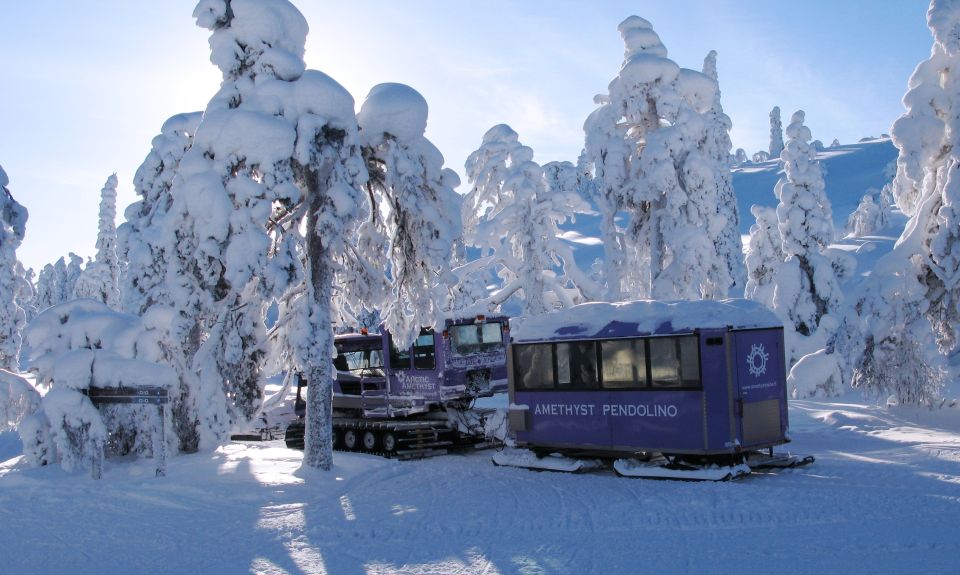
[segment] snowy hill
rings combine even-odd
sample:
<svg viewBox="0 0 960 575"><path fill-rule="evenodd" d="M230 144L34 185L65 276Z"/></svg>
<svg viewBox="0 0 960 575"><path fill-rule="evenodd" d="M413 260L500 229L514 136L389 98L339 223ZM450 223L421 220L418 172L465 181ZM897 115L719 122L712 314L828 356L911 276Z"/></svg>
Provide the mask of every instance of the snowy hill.
<svg viewBox="0 0 960 575"><path fill-rule="evenodd" d="M870 244L858 254L858 276L868 271L877 257L889 250L905 224L905 218L895 218L892 227L881 236L867 240L840 240L846 233L847 218L857 207L865 193L878 190L891 181L893 173L887 169L896 161L897 151L888 137L859 143L828 148L816 156L825 174L826 194L832 205L834 225L837 233L840 248L854 253L863 244ZM774 208L778 202L773 189L783 173L776 160L747 165L733 169L733 179L740 218L740 233L746 237L754 220L749 208L754 204ZM578 266L589 271L595 260L604 258L599 215L595 214L576 214L575 221L564 224L562 237L571 244Z"/></svg>
<svg viewBox="0 0 960 575"><path fill-rule="evenodd" d="M888 138L829 148L818 154L817 158L825 174L826 192L832 205L834 225L838 232L845 228L847 218L857 207L863 195L871 189L879 190L892 179L892 172L887 172L887 166L896 161L897 151ZM748 234L750 226L754 223L750 214L750 207L755 204L774 208L778 204L773 192L776 183L783 174L777 160L765 162L738 167L733 170L734 183L741 220L740 229L742 234Z"/></svg>

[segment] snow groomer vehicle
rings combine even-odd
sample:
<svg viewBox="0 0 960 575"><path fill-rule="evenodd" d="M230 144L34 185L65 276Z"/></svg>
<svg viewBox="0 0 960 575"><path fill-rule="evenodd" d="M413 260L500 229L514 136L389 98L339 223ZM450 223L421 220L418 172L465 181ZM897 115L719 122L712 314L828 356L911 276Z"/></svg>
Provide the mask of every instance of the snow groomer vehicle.
<svg viewBox="0 0 960 575"><path fill-rule="evenodd" d="M764 306L745 300L724 301L592 303L512 322L509 356L509 423L517 444L494 455L495 464L548 470L575 471L610 466L621 476L707 480L726 480L750 473L751 468L795 466L811 462L813 458L774 454L774 448L789 442L783 323Z"/></svg>
<svg viewBox="0 0 960 575"><path fill-rule="evenodd" d="M467 446L482 447L498 423L496 410L473 408L474 400L507 390L506 347L509 326L507 317L478 316L470 319L447 320L441 333L425 328L409 348L397 349L389 332L336 335L335 340L337 354L333 361L336 372L333 397L333 443L336 450L369 452L397 458L412 458L445 453L448 447ZM285 440L288 447L303 449L307 382L300 377L294 411L297 417L286 429Z"/></svg>

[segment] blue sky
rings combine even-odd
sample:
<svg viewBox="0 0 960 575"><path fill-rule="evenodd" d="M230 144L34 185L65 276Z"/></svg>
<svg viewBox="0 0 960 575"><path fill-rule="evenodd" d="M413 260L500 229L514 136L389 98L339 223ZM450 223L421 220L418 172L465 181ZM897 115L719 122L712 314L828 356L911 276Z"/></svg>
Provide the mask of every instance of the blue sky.
<svg viewBox="0 0 960 575"><path fill-rule="evenodd" d="M447 164L463 176L463 162L492 124L509 123L541 161L575 160L583 144L582 123L623 62L623 46L615 26L631 13L649 19L678 65L699 70L709 49L717 50L723 106L733 122L733 144L751 153L768 146L770 108L780 105L785 121L794 110L804 109L814 137L828 144L836 137L844 144L884 133L903 111L901 100L911 71L929 54L932 40L924 18L928 3L922 0L692 1L648 1L500 0L476 2L446 0L358 1L295 0L309 23L306 63L334 77L353 93L358 107L371 87L382 82L403 82L419 90L431 105L427 134L446 156ZM119 176L118 225L124 208L135 199L131 179L164 120L175 113L202 110L220 83L219 71L209 63L208 32L193 25L194 0L92 0L88 2L33 0L3 3L0 49L3 59L0 110L0 163L8 174L13 195L30 210L26 239L18 254L24 263L37 269L70 251L87 258L94 254L100 188L112 172Z"/></svg>

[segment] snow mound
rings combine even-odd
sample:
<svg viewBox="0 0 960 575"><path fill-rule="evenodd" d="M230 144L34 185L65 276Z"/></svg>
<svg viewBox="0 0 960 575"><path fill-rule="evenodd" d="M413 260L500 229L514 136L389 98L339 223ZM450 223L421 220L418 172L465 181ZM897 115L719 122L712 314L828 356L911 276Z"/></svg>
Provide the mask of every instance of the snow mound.
<svg viewBox="0 0 960 575"><path fill-rule="evenodd" d="M489 129L484 135L482 139L482 143L485 144L498 141L512 143L518 141L519 136L511 127L505 124L498 124Z"/></svg>
<svg viewBox="0 0 960 575"><path fill-rule="evenodd" d="M649 52L643 52L632 55L624 64L619 76L619 80L629 85L640 85L658 82L662 84L669 84L675 81L680 73L680 66L670 59Z"/></svg>
<svg viewBox="0 0 960 575"><path fill-rule="evenodd" d="M88 300L76 300L49 308L35 318L24 332L24 340L28 345L27 362L31 370L37 373L38 381L74 389L84 389L92 385L109 387L128 386L175 386L178 380L172 368L141 359L150 352L150 338L142 321L135 316L115 312L100 302Z"/></svg>
<svg viewBox="0 0 960 575"><path fill-rule="evenodd" d="M381 141L383 134L389 134L402 142L411 142L423 136L426 129L428 110L427 102L421 94L409 86L397 83L383 83L373 87L361 107L358 117L363 143L368 144Z"/></svg>
<svg viewBox="0 0 960 575"><path fill-rule="evenodd" d="M288 107L286 111L288 117L310 114L322 117L335 124L342 126L347 126L355 122L355 101L350 92L335 80L324 73L316 70L307 70L294 85L292 99L295 110Z"/></svg>

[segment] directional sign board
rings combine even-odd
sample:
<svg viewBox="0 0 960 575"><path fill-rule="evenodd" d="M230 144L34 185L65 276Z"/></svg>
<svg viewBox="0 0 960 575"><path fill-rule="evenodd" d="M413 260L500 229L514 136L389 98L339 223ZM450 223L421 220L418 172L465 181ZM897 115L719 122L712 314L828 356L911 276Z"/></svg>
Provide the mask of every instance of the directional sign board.
<svg viewBox="0 0 960 575"><path fill-rule="evenodd" d="M95 404L149 404L160 405L167 404L169 400L167 389L159 387L91 387L87 390L90 400Z"/></svg>

